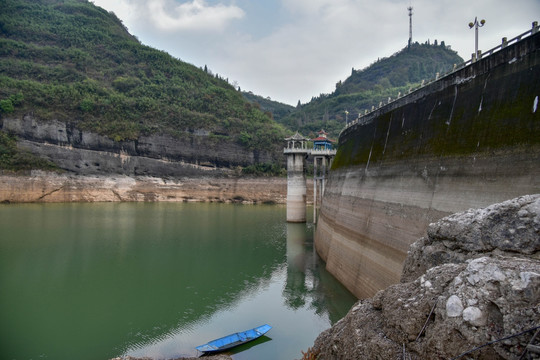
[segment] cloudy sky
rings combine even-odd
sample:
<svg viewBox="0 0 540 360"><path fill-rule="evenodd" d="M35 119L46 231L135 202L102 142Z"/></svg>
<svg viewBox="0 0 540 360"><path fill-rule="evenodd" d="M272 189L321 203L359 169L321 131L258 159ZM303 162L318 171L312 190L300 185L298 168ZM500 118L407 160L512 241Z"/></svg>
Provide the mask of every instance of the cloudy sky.
<svg viewBox="0 0 540 360"><path fill-rule="evenodd" d="M485 51L499 45L502 37L512 38L530 29L532 21L540 21L540 0L113 0L92 0L95 4L115 13L133 35L145 44L167 52L175 57L199 67L206 67L247 91L293 105L300 101L305 103L322 93L332 93L338 80L345 80L350 74L352 68L362 69L381 57L386 57L401 49L407 44L409 33L408 5L413 7L413 41L421 42L442 40L467 61L474 50L474 30L469 29L468 24L476 18L487 20L485 26L479 29L479 48Z"/></svg>

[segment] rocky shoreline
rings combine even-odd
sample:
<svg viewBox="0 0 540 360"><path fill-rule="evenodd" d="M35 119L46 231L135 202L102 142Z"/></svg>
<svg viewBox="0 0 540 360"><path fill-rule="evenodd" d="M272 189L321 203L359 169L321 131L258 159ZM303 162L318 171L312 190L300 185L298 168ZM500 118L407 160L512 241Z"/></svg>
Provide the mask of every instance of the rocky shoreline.
<svg viewBox="0 0 540 360"><path fill-rule="evenodd" d="M287 177L254 177L218 176L175 178L162 178L146 176L106 175L84 175L60 174L52 172L33 171L26 175L6 174L0 175L0 203L47 203L70 202L204 202L258 204L285 204L287 195ZM312 195L312 181L308 181L308 200Z"/></svg>
<svg viewBox="0 0 540 360"><path fill-rule="evenodd" d="M528 355L527 359L540 359L540 194L524 196L482 209L465 211L444 218L430 225L426 236L411 246L403 271L401 282L378 292L373 298L360 300L345 317L317 338L311 353L319 359L515 359Z"/></svg>

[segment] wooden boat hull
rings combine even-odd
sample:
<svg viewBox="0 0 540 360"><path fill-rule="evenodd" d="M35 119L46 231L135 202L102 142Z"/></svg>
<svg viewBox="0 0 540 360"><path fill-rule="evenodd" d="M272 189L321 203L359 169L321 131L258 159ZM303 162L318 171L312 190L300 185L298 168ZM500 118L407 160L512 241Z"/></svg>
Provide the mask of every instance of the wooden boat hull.
<svg viewBox="0 0 540 360"><path fill-rule="evenodd" d="M263 335L267 332L272 328L269 324L265 324L252 329L241 332L234 333L218 339L213 340L205 344L196 347L196 349L204 353L216 352L220 352L251 341L256 339Z"/></svg>

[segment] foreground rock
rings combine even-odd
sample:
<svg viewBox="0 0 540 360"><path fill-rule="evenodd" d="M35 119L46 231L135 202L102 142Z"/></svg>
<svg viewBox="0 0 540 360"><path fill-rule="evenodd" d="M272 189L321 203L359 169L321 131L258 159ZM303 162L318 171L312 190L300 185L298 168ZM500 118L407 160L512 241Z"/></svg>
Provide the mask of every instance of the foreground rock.
<svg viewBox="0 0 540 360"><path fill-rule="evenodd" d="M359 301L346 317L318 337L312 352L319 354L319 359L451 359L472 351L462 358L477 359L517 359L526 351L529 358L538 359L537 346L540 342L540 335L534 338L540 325L540 195L522 197L480 210L471 210L450 216L430 225L427 237L420 240L412 246L403 270L402 282L379 292L373 298Z"/></svg>

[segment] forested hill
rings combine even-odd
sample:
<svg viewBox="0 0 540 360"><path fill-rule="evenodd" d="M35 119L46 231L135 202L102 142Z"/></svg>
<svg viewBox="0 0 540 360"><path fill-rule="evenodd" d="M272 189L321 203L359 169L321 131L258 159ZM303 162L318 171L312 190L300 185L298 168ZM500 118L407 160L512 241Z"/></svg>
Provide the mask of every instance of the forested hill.
<svg viewBox="0 0 540 360"><path fill-rule="evenodd" d="M256 106L257 106L276 121L281 122L283 118L287 116L295 109L293 106L276 101L273 100L269 97L265 97L255 94L250 91L248 92L243 92L244 98Z"/></svg>
<svg viewBox="0 0 540 360"><path fill-rule="evenodd" d="M330 94L322 94L317 97L313 97L309 103L303 105L299 103L295 110L279 121L293 129L297 129L305 136L313 136L322 128L328 131L332 137L336 139L348 116L349 121L357 117L359 113L378 105L382 101L388 101L389 97L396 98L398 93L405 94L409 89L417 86L424 80L434 79L437 73L442 74L452 69L455 64L459 64L464 61L442 41L440 45L436 40L433 44L426 43L422 44L415 43L386 58L379 59L374 63L362 70L352 69L351 75L344 81L339 81L334 92Z"/></svg>
<svg viewBox="0 0 540 360"><path fill-rule="evenodd" d="M78 128L105 136L116 141L134 140L143 135L166 134L185 139L202 133L224 143L232 143L248 150L271 149L277 145L281 148L285 130L256 106L251 104L224 79L175 58L166 53L141 44L125 27L115 15L85 0L3 0L0 15L0 117L15 117L30 113L41 121L69 122Z"/></svg>

